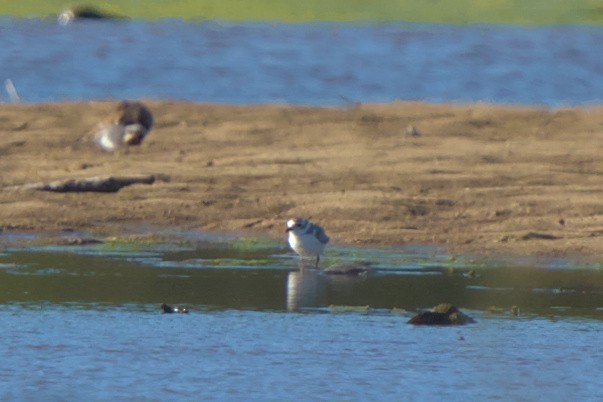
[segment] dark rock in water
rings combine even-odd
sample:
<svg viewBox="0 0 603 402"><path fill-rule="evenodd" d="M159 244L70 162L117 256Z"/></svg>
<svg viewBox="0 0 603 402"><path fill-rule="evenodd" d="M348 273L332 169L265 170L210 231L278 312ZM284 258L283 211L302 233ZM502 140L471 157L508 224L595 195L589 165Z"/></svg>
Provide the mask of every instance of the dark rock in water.
<svg viewBox="0 0 603 402"><path fill-rule="evenodd" d="M457 307L447 303L443 303L436 306L430 311L421 312L409 320L408 323L416 325L462 325L471 323L475 323L475 320L461 312Z"/></svg>
<svg viewBox="0 0 603 402"><path fill-rule="evenodd" d="M175 313L187 314L188 313L188 309L181 307L175 306L177 307L172 307L164 303L161 304L162 313L170 314Z"/></svg>
<svg viewBox="0 0 603 402"><path fill-rule="evenodd" d="M355 264L336 264L331 266L322 271L326 274L331 275L346 275L355 276L365 274L370 269L370 265L366 263L357 263Z"/></svg>

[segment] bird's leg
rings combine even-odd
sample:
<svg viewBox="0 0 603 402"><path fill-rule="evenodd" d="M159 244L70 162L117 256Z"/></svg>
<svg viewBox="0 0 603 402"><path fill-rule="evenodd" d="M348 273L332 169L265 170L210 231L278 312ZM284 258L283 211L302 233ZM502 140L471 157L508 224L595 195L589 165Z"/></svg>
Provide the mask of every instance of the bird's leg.
<svg viewBox="0 0 603 402"><path fill-rule="evenodd" d="M315 268L318 269L318 267L320 259L320 255L317 255L316 261Z"/></svg>

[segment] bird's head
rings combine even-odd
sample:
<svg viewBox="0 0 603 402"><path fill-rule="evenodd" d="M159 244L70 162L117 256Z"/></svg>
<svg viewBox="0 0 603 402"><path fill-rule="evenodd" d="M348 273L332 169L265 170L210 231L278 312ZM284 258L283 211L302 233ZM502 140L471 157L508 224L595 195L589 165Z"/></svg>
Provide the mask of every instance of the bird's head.
<svg viewBox="0 0 603 402"><path fill-rule="evenodd" d="M292 232L290 231L296 232L302 229L303 228L307 225L307 221L305 219L299 218L294 218L296 219L291 219L287 221L287 225L286 232Z"/></svg>

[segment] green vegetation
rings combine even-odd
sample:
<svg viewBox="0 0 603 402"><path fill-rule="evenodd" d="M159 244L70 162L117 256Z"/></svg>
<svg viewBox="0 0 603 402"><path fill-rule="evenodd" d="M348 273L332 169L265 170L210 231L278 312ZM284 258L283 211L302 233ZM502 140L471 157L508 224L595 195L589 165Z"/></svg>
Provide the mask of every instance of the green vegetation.
<svg viewBox="0 0 603 402"><path fill-rule="evenodd" d="M531 24L598 24L603 22L603 0L578 0L574 1L558 0L303 0L175 0L171 1L157 0L140 0L100 1L90 0L79 3L74 2L70 4L85 4L94 6L107 13L142 19L173 18L183 18L189 20L216 19L296 22L317 21L402 21L448 23L508 23ZM0 0L0 14L11 15L22 17L42 17L53 16L70 5L69 0Z"/></svg>

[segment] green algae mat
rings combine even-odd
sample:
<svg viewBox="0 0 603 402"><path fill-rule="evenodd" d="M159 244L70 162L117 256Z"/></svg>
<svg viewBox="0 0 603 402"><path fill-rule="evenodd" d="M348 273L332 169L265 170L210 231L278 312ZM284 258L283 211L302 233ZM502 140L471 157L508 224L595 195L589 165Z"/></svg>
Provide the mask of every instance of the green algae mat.
<svg viewBox="0 0 603 402"><path fill-rule="evenodd" d="M202 20L206 19L291 22L326 21L343 22L366 21L401 21L463 24L468 23L561 24L598 24L603 22L603 0L579 0L575 1L551 0L357 0L178 0L171 1L157 0L135 0L70 2L63 0L0 0L0 14L21 17L45 18L54 16L61 10L74 5L92 6L112 15L138 19L179 18L190 20Z"/></svg>

